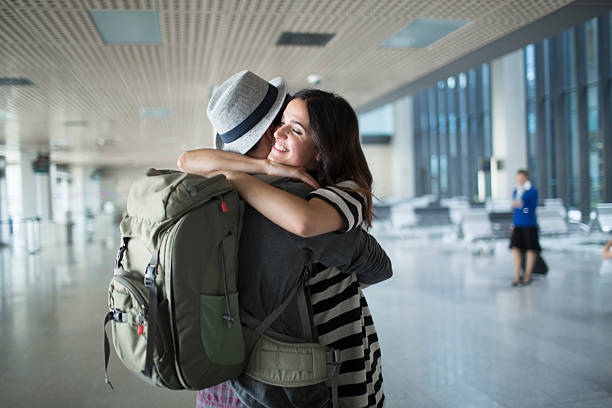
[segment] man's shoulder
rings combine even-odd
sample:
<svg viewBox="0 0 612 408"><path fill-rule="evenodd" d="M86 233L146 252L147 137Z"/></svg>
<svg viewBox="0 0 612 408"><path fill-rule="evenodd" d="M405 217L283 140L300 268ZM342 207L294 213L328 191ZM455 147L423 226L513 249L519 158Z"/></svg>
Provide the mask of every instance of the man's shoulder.
<svg viewBox="0 0 612 408"><path fill-rule="evenodd" d="M314 189L306 183L300 182L290 178L273 176L263 175L257 175L256 177L260 180L266 183L291 193L302 197L306 197Z"/></svg>
<svg viewBox="0 0 612 408"><path fill-rule="evenodd" d="M289 180L285 182L277 185L276 186L293 194L303 197L305 197L314 189L307 184L302 182L298 182L294 180Z"/></svg>

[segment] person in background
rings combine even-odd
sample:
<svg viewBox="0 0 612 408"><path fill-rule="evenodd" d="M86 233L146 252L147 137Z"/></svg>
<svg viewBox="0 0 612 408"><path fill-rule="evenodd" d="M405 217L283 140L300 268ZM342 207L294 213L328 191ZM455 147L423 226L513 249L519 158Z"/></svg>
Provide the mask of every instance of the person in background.
<svg viewBox="0 0 612 408"><path fill-rule="evenodd" d="M531 281L531 275L535 265L537 254L541 249L538 237L538 226L536 216L536 208L538 201L538 192L536 188L532 186L527 170L520 169L516 174L517 186L513 192L513 201L512 205L514 210L513 219L513 226L510 244L511 245L515 276L511 286L517 286L520 284L529 285ZM525 275L521 280L521 272L522 258L526 254L525 271Z"/></svg>
<svg viewBox="0 0 612 408"><path fill-rule="evenodd" d="M602 254L602 258L605 259L612 259L612 240L610 240L605 246Z"/></svg>

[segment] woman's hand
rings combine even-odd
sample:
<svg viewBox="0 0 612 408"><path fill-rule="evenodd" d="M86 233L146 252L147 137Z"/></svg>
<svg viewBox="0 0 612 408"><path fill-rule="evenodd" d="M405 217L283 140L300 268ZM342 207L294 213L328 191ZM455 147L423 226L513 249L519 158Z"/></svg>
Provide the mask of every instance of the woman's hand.
<svg viewBox="0 0 612 408"><path fill-rule="evenodd" d="M306 169L302 167L298 167L290 166L278 163L268 159L266 163L266 174L274 176L286 177L298 180L310 185L311 186L316 189L319 188L319 184L309 173Z"/></svg>
<svg viewBox="0 0 612 408"><path fill-rule="evenodd" d="M223 174L226 178L230 182L237 177L246 173L238 172L240 171L222 170L216 170L208 172L207 172L202 175L208 178L211 178L218 175Z"/></svg>

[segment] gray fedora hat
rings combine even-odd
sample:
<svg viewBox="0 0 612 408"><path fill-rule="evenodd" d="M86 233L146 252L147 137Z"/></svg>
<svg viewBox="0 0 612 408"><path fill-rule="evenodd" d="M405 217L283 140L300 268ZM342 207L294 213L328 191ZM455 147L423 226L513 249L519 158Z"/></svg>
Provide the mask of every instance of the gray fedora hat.
<svg viewBox="0 0 612 408"><path fill-rule="evenodd" d="M246 70L234 75L225 81L214 91L207 108L207 115L215 130L215 148L238 153L245 154L258 142L270 125L282 107L287 93L287 84L283 78L275 78L268 82L251 72Z"/></svg>

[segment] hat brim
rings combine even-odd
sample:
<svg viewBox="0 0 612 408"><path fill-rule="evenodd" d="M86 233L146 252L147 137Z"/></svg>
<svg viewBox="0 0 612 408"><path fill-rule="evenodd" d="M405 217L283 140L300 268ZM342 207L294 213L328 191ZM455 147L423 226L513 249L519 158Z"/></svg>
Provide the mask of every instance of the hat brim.
<svg viewBox="0 0 612 408"><path fill-rule="evenodd" d="M267 114L254 126L247 132L231 143L224 143L217 132L215 135L215 148L220 150L229 151L241 154L245 154L259 141L271 124L283 105L287 92L287 83L283 78L277 77L268 82L278 89L277 97Z"/></svg>

